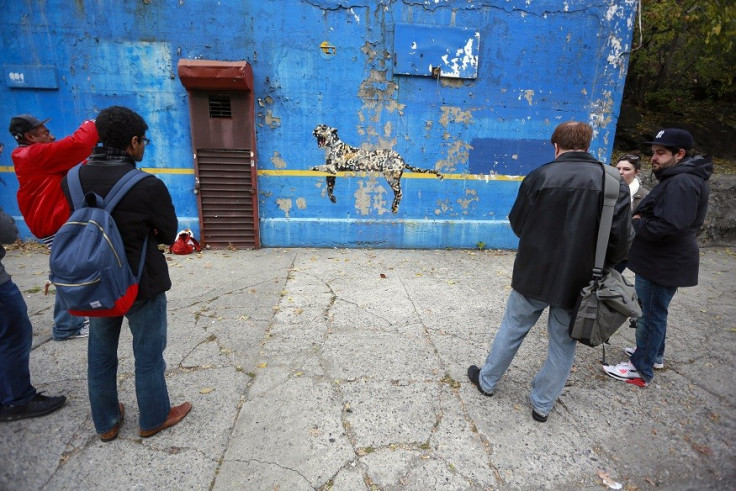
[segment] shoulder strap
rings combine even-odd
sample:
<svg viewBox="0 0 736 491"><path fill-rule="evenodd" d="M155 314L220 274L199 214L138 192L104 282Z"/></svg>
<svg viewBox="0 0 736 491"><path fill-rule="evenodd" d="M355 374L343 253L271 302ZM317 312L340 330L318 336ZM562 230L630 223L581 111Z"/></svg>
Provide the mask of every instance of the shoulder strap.
<svg viewBox="0 0 736 491"><path fill-rule="evenodd" d="M130 189L137 183L143 179L151 175L138 169L135 169L125 174L112 188L104 200L105 209L109 214Z"/></svg>
<svg viewBox="0 0 736 491"><path fill-rule="evenodd" d="M78 164L69 170L67 174L67 182L71 199L72 201L73 211L85 206L85 198L81 183L79 176L79 171L82 164Z"/></svg>
<svg viewBox="0 0 736 491"><path fill-rule="evenodd" d="M117 204L134 185L152 175L137 169L135 169L125 174L112 188L104 200L104 207L107 212L111 213ZM148 240L148 233L147 233L142 247L137 276L137 282L140 283L144 266L146 256Z"/></svg>
<svg viewBox="0 0 736 491"><path fill-rule="evenodd" d="M614 208L618 198L620 182L620 176L614 168L601 163L603 170L603 207L599 226L596 249L594 269L593 272L595 277L601 277L611 228Z"/></svg>

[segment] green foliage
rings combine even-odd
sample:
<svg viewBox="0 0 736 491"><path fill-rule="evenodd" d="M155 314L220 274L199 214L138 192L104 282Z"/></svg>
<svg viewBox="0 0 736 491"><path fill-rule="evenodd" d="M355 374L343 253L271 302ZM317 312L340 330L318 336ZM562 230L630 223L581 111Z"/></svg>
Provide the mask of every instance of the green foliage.
<svg viewBox="0 0 736 491"><path fill-rule="evenodd" d="M633 39L633 46L624 98L635 105L672 110L689 100L733 100L736 96L734 77L736 62L736 3L732 0L654 0L642 2L641 32L637 24Z"/></svg>

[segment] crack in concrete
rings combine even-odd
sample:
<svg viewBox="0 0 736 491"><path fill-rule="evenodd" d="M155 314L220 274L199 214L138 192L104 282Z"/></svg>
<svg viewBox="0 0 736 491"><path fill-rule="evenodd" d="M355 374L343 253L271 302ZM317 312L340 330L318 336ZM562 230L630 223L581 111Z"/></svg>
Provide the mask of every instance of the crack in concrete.
<svg viewBox="0 0 736 491"><path fill-rule="evenodd" d="M300 472L298 470L287 467L280 464L276 462L265 461L258 459L251 459L244 461L238 459L233 461L249 464L254 462L259 464L272 465L286 471L290 471L299 476L303 479L308 483L310 487L314 487L310 480Z"/></svg>

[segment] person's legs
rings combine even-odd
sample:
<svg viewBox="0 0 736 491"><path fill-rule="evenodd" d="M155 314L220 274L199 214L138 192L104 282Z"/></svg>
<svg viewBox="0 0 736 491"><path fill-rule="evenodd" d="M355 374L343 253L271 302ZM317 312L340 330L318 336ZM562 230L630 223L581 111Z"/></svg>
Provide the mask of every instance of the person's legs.
<svg viewBox="0 0 736 491"><path fill-rule="evenodd" d="M61 307L59 296L56 293L55 298L54 311L53 316L54 324L52 330L52 336L54 340L59 341L67 339L78 335L84 326L84 317L79 317L71 315L70 313Z"/></svg>
<svg viewBox="0 0 736 491"><path fill-rule="evenodd" d="M109 431L118 423L120 416L118 401L117 378L118 358L117 354L120 331L123 319L122 317L90 317L90 331L88 343L88 390L93 422L97 433L101 434Z"/></svg>
<svg viewBox="0 0 736 491"><path fill-rule="evenodd" d="M663 365L665 347L666 335L666 324L665 326L665 330L664 334L662 338L662 341L656 355L655 359L655 363L662 365Z"/></svg>
<svg viewBox="0 0 736 491"><path fill-rule="evenodd" d="M29 368L29 362L32 343L32 326L27 313L27 306L19 289L11 280L0 285L0 406L7 405L23 405L32 399L36 394L36 390L31 384Z"/></svg>
<svg viewBox="0 0 736 491"><path fill-rule="evenodd" d="M637 348L630 358L631 363L636 367L643 379L648 383L653 377L653 366L658 356L664 349L664 341L666 333L668 310L669 305L677 290L677 287L666 287L653 282L640 275L636 275L635 285L642 309L642 315L639 319L636 331Z"/></svg>
<svg viewBox="0 0 736 491"><path fill-rule="evenodd" d="M167 317L166 310L167 302L165 292L151 299L143 301L136 301L130 311L126 314L133 338L133 348L135 359L135 379L137 400L139 409L139 425L141 430L152 430L165 422L171 408L168 391L165 379L165 361L163 356L167 340Z"/></svg>
<svg viewBox="0 0 736 491"><path fill-rule="evenodd" d="M508 299L506 308L500 328L493 341L491 349L481 369L479 380L483 390L488 393L492 393L497 383L507 370L521 343L531 328L536 322L548 304L528 298L512 289Z"/></svg>
<svg viewBox="0 0 736 491"><path fill-rule="evenodd" d="M549 311L548 330L548 356L540 370L533 379L530 400L536 412L544 416L551 410L562 391L569 376L574 360L577 341L569 336L570 312L559 307L551 306Z"/></svg>

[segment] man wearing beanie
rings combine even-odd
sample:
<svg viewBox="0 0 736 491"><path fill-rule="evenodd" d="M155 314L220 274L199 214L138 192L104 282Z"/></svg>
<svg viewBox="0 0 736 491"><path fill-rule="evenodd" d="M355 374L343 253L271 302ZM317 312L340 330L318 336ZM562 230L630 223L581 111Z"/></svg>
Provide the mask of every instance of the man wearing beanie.
<svg viewBox="0 0 736 491"><path fill-rule="evenodd" d="M636 325L636 349L625 348L631 360L614 366L604 366L603 370L611 377L645 386L652 380L656 357L665 340L669 305L678 288L698 285L699 251L696 238L702 227L708 206L709 190L708 180L714 171L711 157L692 154L693 138L686 130L675 128L661 129L652 141L644 143L651 145L653 171L659 182L641 202L634 212L633 225L636 234L629 253L629 267L635 274L635 284L643 314Z"/></svg>

